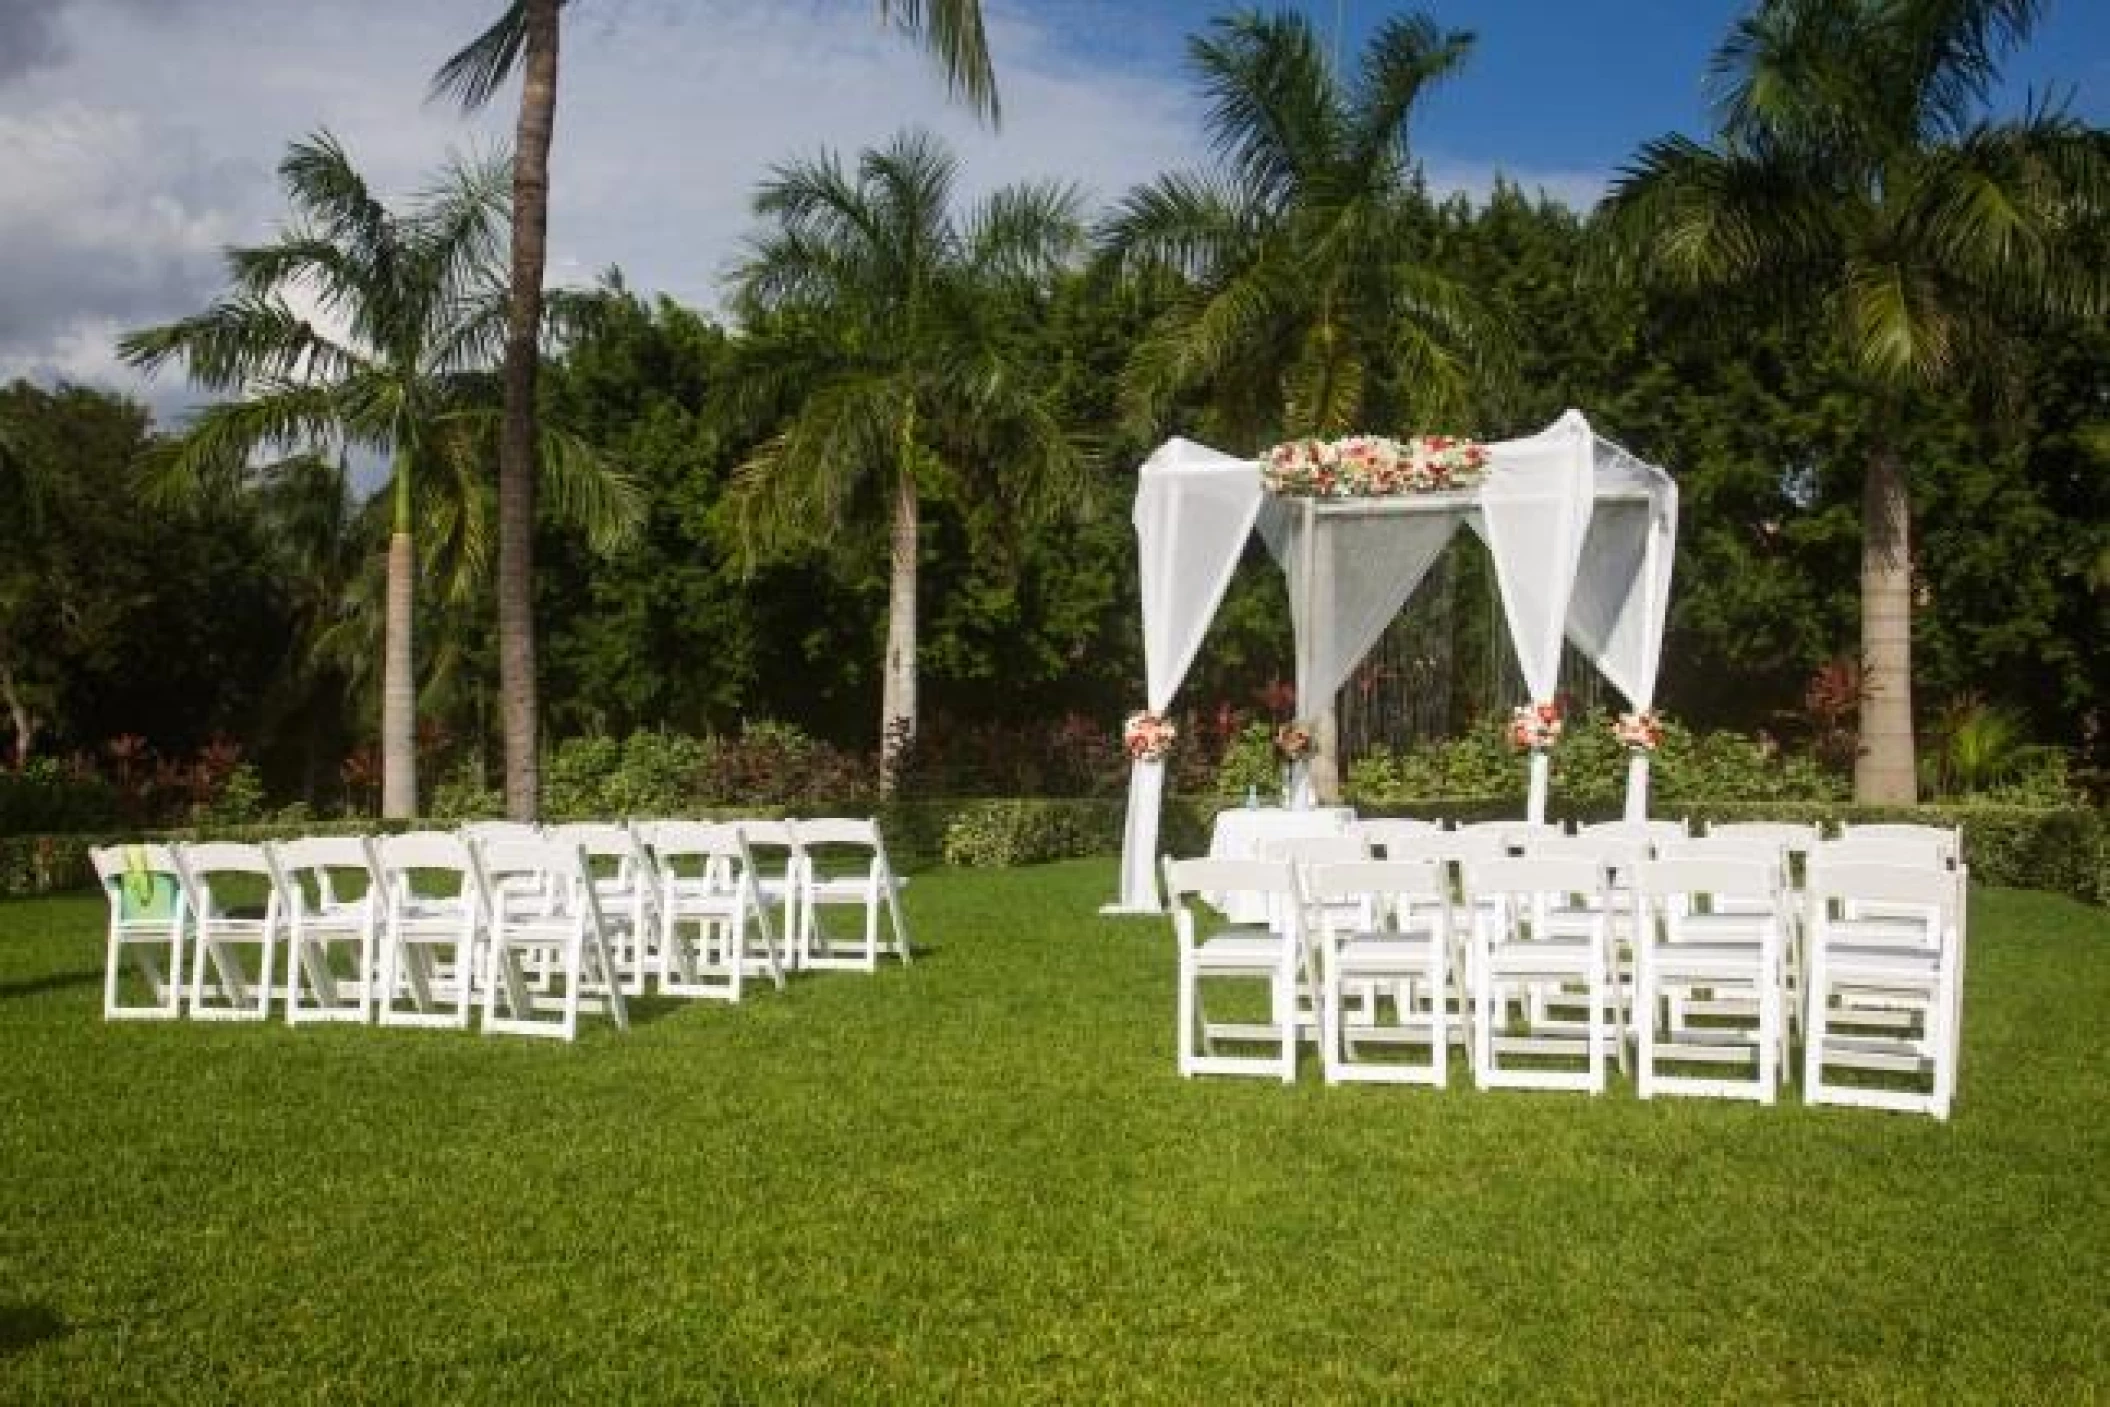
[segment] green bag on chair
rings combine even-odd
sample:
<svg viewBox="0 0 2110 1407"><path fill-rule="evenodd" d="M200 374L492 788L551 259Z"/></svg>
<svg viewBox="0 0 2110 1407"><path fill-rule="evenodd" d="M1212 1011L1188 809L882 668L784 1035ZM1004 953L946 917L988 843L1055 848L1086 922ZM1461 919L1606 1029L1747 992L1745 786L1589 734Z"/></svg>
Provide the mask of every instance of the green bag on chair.
<svg viewBox="0 0 2110 1407"><path fill-rule="evenodd" d="M127 920L171 919L176 913L178 889L173 876L149 870L144 846L128 846L126 853L126 871L120 883L120 917Z"/></svg>

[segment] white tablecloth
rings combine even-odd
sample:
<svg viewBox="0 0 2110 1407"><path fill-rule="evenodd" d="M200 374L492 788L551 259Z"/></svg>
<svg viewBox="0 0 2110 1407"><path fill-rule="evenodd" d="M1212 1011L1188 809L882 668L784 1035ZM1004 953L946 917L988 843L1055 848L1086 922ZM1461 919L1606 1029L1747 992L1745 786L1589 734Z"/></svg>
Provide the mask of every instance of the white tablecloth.
<svg viewBox="0 0 2110 1407"><path fill-rule="evenodd" d="M1217 814L1213 822L1209 853L1211 858L1260 858L1266 842L1280 838L1341 835L1357 818L1353 807L1324 807L1287 810L1275 807L1231 808ZM1263 903L1249 896L1235 896L1227 903L1217 896L1207 896L1233 923L1264 923L1268 917Z"/></svg>

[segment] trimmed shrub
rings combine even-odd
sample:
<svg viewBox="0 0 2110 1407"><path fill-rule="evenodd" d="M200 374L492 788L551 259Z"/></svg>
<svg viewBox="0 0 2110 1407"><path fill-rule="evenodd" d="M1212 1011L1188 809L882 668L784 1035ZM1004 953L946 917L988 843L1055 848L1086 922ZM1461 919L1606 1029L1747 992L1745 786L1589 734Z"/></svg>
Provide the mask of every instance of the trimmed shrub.
<svg viewBox="0 0 2110 1407"><path fill-rule="evenodd" d="M1053 800L1007 800L975 803L960 810L947 825L941 847L944 863L956 866L1004 866L1034 863L1101 853L1120 844L1120 818L1111 808Z"/></svg>

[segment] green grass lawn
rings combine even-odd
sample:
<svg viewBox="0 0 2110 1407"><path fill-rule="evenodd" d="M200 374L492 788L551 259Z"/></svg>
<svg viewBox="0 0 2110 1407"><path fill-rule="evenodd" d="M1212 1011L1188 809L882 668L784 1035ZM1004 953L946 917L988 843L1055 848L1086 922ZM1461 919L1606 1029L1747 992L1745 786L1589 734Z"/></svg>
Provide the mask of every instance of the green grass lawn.
<svg viewBox="0 0 2110 1407"><path fill-rule="evenodd" d="M909 889L909 911L924 957L910 970L810 976L736 1007L644 1003L627 1038L596 1022L578 1046L423 1031L101 1022L99 897L0 904L0 1400L14 1401L795 1402L2091 1402L2110 1390L2110 915L2036 893L1974 896L1960 1097L1951 1123L1875 1112L1631 1097L1361 1088L1235 1080L1181 1082L1173 1069L1173 953L1168 924L1095 916L1116 885L1110 861L1021 870L927 873Z"/></svg>

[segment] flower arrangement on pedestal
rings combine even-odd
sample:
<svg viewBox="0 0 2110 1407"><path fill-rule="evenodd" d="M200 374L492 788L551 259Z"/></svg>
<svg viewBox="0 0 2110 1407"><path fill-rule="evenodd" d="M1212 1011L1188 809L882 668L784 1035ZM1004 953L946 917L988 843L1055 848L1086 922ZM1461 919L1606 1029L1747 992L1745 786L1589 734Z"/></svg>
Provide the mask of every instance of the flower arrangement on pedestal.
<svg viewBox="0 0 2110 1407"><path fill-rule="evenodd" d="M1300 721L1293 720L1279 726L1274 733L1274 746L1285 762L1292 764L1305 760L1311 755L1315 745L1315 737L1311 725Z"/></svg>
<svg viewBox="0 0 2110 1407"><path fill-rule="evenodd" d="M1328 498L1374 497L1464 489L1475 485L1484 477L1489 452L1475 440L1433 434L1396 441L1385 437L1361 435L1330 441L1299 439L1274 446L1258 459L1264 487L1277 495Z"/></svg>
<svg viewBox="0 0 2110 1407"><path fill-rule="evenodd" d="M1617 741L1631 752L1651 753L1657 749L1663 739L1663 727L1660 717L1652 709L1635 713L1621 713L1609 725Z"/></svg>
<svg viewBox="0 0 2110 1407"><path fill-rule="evenodd" d="M1124 747L1131 761L1151 762L1163 760L1177 740L1177 728L1163 716L1144 710L1131 713L1125 721L1123 732Z"/></svg>
<svg viewBox="0 0 2110 1407"><path fill-rule="evenodd" d="M1557 743L1562 733L1563 721L1558 705L1553 703L1520 705L1512 711L1508 733L1512 747L1533 752L1547 752Z"/></svg>

